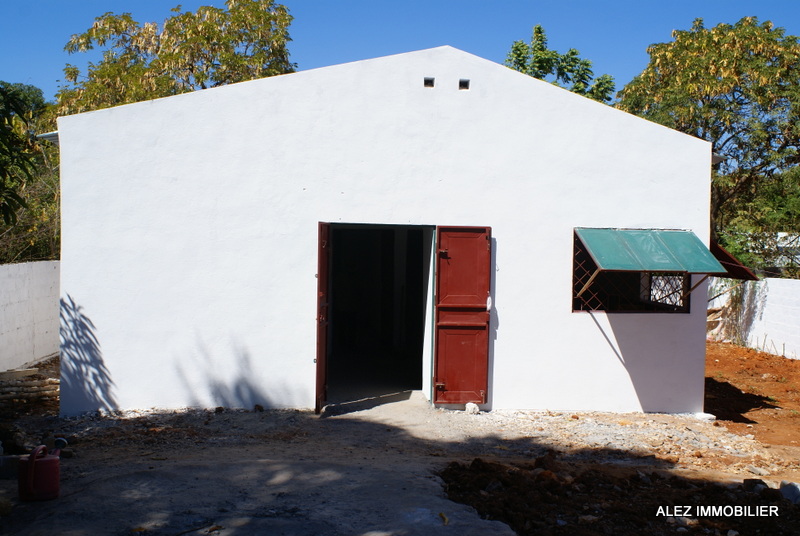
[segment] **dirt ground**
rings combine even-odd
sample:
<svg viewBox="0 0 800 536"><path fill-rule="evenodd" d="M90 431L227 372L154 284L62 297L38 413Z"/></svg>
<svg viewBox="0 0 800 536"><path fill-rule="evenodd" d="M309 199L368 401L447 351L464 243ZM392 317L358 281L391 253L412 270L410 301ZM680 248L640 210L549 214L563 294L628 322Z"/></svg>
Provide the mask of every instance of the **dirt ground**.
<svg viewBox="0 0 800 536"><path fill-rule="evenodd" d="M0 439L8 449L22 451L62 435L71 443L61 462L61 497L49 502L18 502L15 480L0 480L0 533L10 535L183 534L248 535L252 534L397 536L406 535L648 534L779 535L798 534L800 507L781 497L781 481L800 482L800 362L726 344L708 343L705 410L718 418L708 422L689 416L540 412L493 412L476 414L432 409L418 393L401 393L389 398L333 408L322 419L306 411L226 409L165 412L146 411L63 419L55 417L55 401L10 401L0 408Z"/></svg>
<svg viewBox="0 0 800 536"><path fill-rule="evenodd" d="M800 360L795 360L725 343L708 343L706 361L706 412L713 414L731 431L742 435L752 434L761 442L772 445L800 446Z"/></svg>
<svg viewBox="0 0 800 536"><path fill-rule="evenodd" d="M565 464L555 455L545 455L531 462L499 463L477 458L468 464L453 462L442 473L449 498L474 506L485 518L504 520L520 535L537 534L591 535L598 534L674 534L678 532L731 535L738 534L791 535L800 534L800 507L783 502L778 491L759 478L760 471L743 478L741 483L724 485L726 457L720 458L699 472L654 471L590 464ZM717 417L715 424L742 436L752 436L792 468L800 457L800 360L793 360L725 343L708 342L707 346L705 411ZM781 515L765 517L697 516L698 508L705 505L778 506ZM666 525L657 513L663 505L689 506L691 515L668 517ZM780 477L797 480L797 471L790 471Z"/></svg>

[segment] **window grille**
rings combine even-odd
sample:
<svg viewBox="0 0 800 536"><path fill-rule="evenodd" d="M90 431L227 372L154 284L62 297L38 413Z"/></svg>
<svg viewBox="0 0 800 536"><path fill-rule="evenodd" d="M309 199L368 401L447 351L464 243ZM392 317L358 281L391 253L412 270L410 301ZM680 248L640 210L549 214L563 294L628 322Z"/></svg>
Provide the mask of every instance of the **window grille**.
<svg viewBox="0 0 800 536"><path fill-rule="evenodd" d="M576 234L574 240L572 305L573 311L640 312L664 312L689 313L690 274L680 273L618 271L597 271L597 266Z"/></svg>

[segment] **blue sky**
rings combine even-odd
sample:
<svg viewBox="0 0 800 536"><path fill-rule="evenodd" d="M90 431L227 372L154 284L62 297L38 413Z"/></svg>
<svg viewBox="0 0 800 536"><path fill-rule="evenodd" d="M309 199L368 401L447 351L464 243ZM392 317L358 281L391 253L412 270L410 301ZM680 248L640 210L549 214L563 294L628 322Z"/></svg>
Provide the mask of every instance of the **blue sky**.
<svg viewBox="0 0 800 536"><path fill-rule="evenodd" d="M529 40L534 24L544 25L551 48L563 52L572 47L593 62L596 74L611 73L619 89L645 67L648 59L646 49L649 44L669 41L673 29L688 29L695 18L702 17L707 26L735 22L744 16L757 16L761 21L770 20L793 35L800 35L800 0L406 0L284 0L295 19L289 31L293 40L290 44L291 59L303 70L443 45L449 45L502 64L512 41L519 39ZM0 0L0 80L30 84L40 87L48 99L54 99L66 62L84 67L89 56L83 54L69 55L62 51L71 34L84 32L97 16L109 11L117 13L128 12L139 22L161 22L171 15L170 9L179 3L188 11L202 5L224 6L224 0L35 0Z"/></svg>

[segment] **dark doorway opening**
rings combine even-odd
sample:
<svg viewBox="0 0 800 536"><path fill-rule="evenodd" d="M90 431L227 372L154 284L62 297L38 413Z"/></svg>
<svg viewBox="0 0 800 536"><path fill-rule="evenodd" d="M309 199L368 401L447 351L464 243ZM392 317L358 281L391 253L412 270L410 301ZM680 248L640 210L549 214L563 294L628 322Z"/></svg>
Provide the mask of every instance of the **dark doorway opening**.
<svg viewBox="0 0 800 536"><path fill-rule="evenodd" d="M332 224L330 230L331 253L329 272L330 315L327 364L327 403L352 401L404 391L422 389L423 351L433 234L434 228L415 226Z"/></svg>

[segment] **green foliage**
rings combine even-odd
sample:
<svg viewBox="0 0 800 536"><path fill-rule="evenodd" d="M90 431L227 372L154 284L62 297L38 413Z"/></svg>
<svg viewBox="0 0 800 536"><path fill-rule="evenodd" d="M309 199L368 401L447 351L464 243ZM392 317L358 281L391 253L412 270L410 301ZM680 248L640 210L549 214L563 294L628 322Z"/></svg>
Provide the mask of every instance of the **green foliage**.
<svg viewBox="0 0 800 536"><path fill-rule="evenodd" d="M9 83L0 81L0 86L15 93L21 103L24 117L30 118L39 116L46 108L47 104L44 98L42 90L36 86L19 83Z"/></svg>
<svg viewBox="0 0 800 536"><path fill-rule="evenodd" d="M58 159L57 150L52 147L39 147L36 159L36 168L33 179L26 184L22 192L27 203L27 207L19 211L15 225L0 226L0 264L7 263L58 259L60 254L60 197L58 169L56 165Z"/></svg>
<svg viewBox="0 0 800 536"><path fill-rule="evenodd" d="M725 227L734 227L744 232L781 232L800 233L800 168L794 167L782 173L775 174L760 181L757 186L743 192L730 202L729 209L725 214L723 222Z"/></svg>
<svg viewBox="0 0 800 536"><path fill-rule="evenodd" d="M19 193L20 188L31 178L34 167L32 152L32 139L28 126L30 112L26 95L21 85L0 82L0 215L5 226L16 222L18 210L27 205Z"/></svg>
<svg viewBox="0 0 800 536"><path fill-rule="evenodd" d="M620 91L619 108L711 142L713 151L725 159L713 173L711 217L715 234L731 236L742 230L789 230L796 205L796 173L786 173L800 163L800 47L797 38L768 22L761 24L754 17L746 17L734 24L720 24L711 29L704 28L702 19L697 19L689 31L674 31L672 42L651 45L648 49L650 60L645 70ZM777 200L784 194L795 200L783 205Z"/></svg>
<svg viewBox="0 0 800 536"><path fill-rule="evenodd" d="M56 148L36 139L33 132L42 131L50 124L53 106L47 104L40 89L29 85L0 82L0 130L2 134L0 164L0 198L0 211L4 215L0 228L0 263L5 263L58 258L60 227L58 172L58 157Z"/></svg>
<svg viewBox="0 0 800 536"><path fill-rule="evenodd" d="M792 253L800 250L800 168L794 167L782 173L777 173L761 180L750 189L743 192L730 201L721 215L720 239L725 247L749 266L762 270L779 267L784 274L793 277L800 275L800 255Z"/></svg>
<svg viewBox="0 0 800 536"><path fill-rule="evenodd" d="M611 102L615 89L613 77L607 74L602 75L593 80L594 75L591 61L579 57L579 52L575 49L569 49L566 54L561 54L547 47L547 41L545 32L541 25L536 25L533 29L532 38L530 44L520 40L513 42L505 63L508 67L536 78L550 81L559 86L601 102Z"/></svg>
<svg viewBox="0 0 800 536"><path fill-rule="evenodd" d="M161 28L155 23L138 24L128 12L118 15L107 13L97 18L91 28L81 34L74 34L64 49L71 53L84 52L97 47L105 47L102 60L96 64L90 63L85 77L76 66L68 65L64 70L66 80L72 84L62 88L58 94L59 113L63 115L178 94L241 81L291 72L296 68L289 60L287 44L290 40L288 29L292 19L285 7L270 0L227 0L225 9L202 6L195 12L181 12L180 5L172 10L175 14L167 19Z"/></svg>

